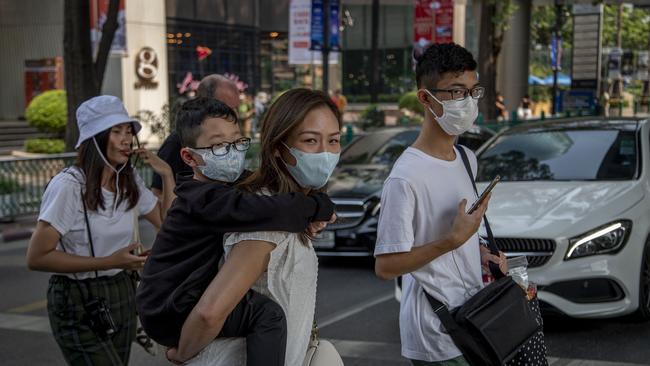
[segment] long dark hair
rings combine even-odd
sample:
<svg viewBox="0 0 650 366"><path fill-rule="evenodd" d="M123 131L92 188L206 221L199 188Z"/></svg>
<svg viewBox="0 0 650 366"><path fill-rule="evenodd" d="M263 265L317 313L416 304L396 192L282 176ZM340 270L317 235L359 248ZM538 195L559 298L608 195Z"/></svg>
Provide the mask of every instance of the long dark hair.
<svg viewBox="0 0 650 366"><path fill-rule="evenodd" d="M96 147L91 137L81 144L77 154L75 166L82 170L86 180L83 198L89 210L96 211L106 208L102 193L102 174L104 170L105 164ZM139 200L140 194L136 182L132 165L127 161L119 176L119 187L115 187L116 191L117 207L124 201L128 199L128 210L133 209ZM111 130L110 128L95 136L97 143L100 148L103 155L107 158L107 147ZM115 172L111 172L111 180L114 181L115 176ZM117 166L118 170L122 166Z"/></svg>

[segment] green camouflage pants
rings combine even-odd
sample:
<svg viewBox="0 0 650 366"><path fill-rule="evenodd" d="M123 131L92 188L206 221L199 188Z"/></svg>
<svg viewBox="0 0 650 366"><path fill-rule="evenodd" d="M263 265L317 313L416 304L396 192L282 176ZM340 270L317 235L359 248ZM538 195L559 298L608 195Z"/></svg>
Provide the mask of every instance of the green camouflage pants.
<svg viewBox="0 0 650 366"><path fill-rule="evenodd" d="M114 366L127 365L131 348L131 344L135 337L136 331L135 292L135 285L131 276L124 271L116 275L80 280L78 285L75 280L64 276L54 275L50 278L47 298L48 302L47 306L50 323L54 337L69 365L101 365ZM89 326L83 304L83 299L88 297L88 291L94 296L104 298L117 328L115 333L102 337L97 335ZM82 288L84 293L82 297Z"/></svg>

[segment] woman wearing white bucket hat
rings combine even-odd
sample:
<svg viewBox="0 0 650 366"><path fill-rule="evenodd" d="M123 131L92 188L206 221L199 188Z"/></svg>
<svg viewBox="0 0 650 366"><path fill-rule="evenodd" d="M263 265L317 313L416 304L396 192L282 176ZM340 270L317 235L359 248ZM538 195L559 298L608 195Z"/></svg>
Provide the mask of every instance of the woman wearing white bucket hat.
<svg viewBox="0 0 650 366"><path fill-rule="evenodd" d="M140 123L129 116L119 98L111 96L99 96L82 103L76 112L80 135L77 145L77 158L74 166L63 170L50 181L44 193L36 229L31 239L27 254L27 262L30 269L55 273L50 279L47 297L49 318L54 336L69 364L80 365L127 365L131 344L136 335L135 283L125 270L141 269L148 256L137 254L142 245L133 241L138 216L142 216L159 228L173 199L174 180L169 165L150 152L143 149L133 149L134 138L141 128ZM163 177L163 196L160 202L146 186L128 159L135 154Z"/></svg>

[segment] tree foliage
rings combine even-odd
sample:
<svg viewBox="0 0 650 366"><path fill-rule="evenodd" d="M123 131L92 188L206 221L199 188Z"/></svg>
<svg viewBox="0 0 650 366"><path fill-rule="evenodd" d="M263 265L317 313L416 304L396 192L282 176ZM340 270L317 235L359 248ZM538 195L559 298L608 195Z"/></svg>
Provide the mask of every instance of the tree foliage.
<svg viewBox="0 0 650 366"><path fill-rule="evenodd" d="M531 22L531 47L544 46L550 46L556 20L556 11L554 5L542 5L532 7ZM564 48L571 48L573 31L573 24L569 6L562 6L562 20L561 35Z"/></svg>
<svg viewBox="0 0 650 366"><path fill-rule="evenodd" d="M35 127L42 132L51 132L59 134L64 133L67 122L67 110L66 93L62 90L49 90L37 96L31 101L26 110L25 115L30 125Z"/></svg>
<svg viewBox="0 0 650 366"><path fill-rule="evenodd" d="M628 7L624 7L622 21L622 48L629 50L648 50L648 39L650 32L650 12L646 9ZM603 47L617 47L617 21L618 5L605 5L603 24Z"/></svg>

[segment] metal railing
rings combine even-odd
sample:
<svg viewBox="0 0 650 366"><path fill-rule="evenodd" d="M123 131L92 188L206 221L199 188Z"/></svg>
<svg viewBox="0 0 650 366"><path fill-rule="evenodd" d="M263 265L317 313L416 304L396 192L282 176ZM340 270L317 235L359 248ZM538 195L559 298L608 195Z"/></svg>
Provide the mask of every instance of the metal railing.
<svg viewBox="0 0 650 366"><path fill-rule="evenodd" d="M77 153L52 154L46 157L26 158L6 158L0 159L0 220L9 221L19 216L32 215L39 213L42 196L48 182L64 168L73 165ZM148 187L151 183L152 171L149 166L143 165L136 168Z"/></svg>

